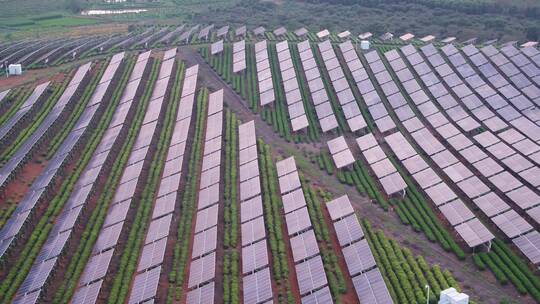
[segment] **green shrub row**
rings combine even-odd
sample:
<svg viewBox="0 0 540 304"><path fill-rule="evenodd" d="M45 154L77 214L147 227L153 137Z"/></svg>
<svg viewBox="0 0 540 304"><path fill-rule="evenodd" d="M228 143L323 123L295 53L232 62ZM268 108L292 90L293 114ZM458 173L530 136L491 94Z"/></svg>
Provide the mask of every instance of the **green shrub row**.
<svg viewBox="0 0 540 304"><path fill-rule="evenodd" d="M77 161L71 174L64 179L60 187L53 197L48 203L42 216L33 227L32 232L24 244L23 248L18 254L15 262L10 264L11 268L5 278L0 285L0 302L9 302L30 270L32 265L48 235L52 229L54 220L62 210L64 204L68 199L79 177L83 172L86 165L90 160L94 151L99 143L100 139L104 132L94 131L84 147ZM101 118L96 129L100 130L104 129L109 120L112 119L112 110L116 106L110 102L104 115Z"/></svg>
<svg viewBox="0 0 540 304"><path fill-rule="evenodd" d="M237 125L236 115L228 110L226 111L225 142L226 145L225 152L224 201L224 215L225 233L223 241L224 248L236 248L237 242L238 221L237 216L238 211L237 202L237 135L236 131Z"/></svg>
<svg viewBox="0 0 540 304"><path fill-rule="evenodd" d="M285 243L283 237L282 224L280 211L282 207L282 203L278 196L278 189L276 184L277 178L273 161L271 155L270 146L266 145L260 138L257 143L259 156L259 167L261 179L263 207L263 212L270 250L270 259L272 274L276 283L284 289L278 290L278 300L289 302L290 285L288 282L289 271Z"/></svg>
<svg viewBox="0 0 540 304"><path fill-rule="evenodd" d="M135 141L145 115L151 92L151 88L157 76L159 65L156 61L152 63L147 87L144 91L141 99L136 106L136 112L131 122L126 122L124 128L128 128L127 133L110 170L107 174L107 178L104 184L103 191L97 199L96 205L90 214L74 253L71 257L64 276L61 281L60 286L54 293L53 299L55 303L68 303L76 288L79 279L91 255L93 247L99 235L101 227L105 220L110 202L114 196L126 164L129 159L131 149ZM135 59L131 58L128 62L126 70L122 77L120 84L115 90L111 100L115 107L111 109L111 118L98 131L104 133L108 128L110 122L114 114L116 106L119 102L123 94L124 88L128 81L132 70L135 64Z"/></svg>
<svg viewBox="0 0 540 304"><path fill-rule="evenodd" d="M364 193L368 195L371 199L378 203L384 210L388 210L388 203L382 195L375 184L373 179L361 161L358 161L353 164L353 170L346 173L351 175L350 180L351 178L356 188L360 193ZM346 176L342 183L347 183L347 179Z"/></svg>
<svg viewBox="0 0 540 304"><path fill-rule="evenodd" d="M534 275L527 265L517 256L501 241L497 239L493 241L492 247L490 252L483 252L472 256L478 269L483 270L488 267L494 275L498 282L504 285L509 281L512 283L519 293L523 295L528 294L535 299L536 302L540 302L540 281L538 277Z"/></svg>
<svg viewBox="0 0 540 304"><path fill-rule="evenodd" d="M240 274L238 270L237 234L238 230L237 189L237 120L235 114L227 109L225 124L225 165L224 188L224 231L223 246L225 250L223 270L223 288L224 292L223 299L224 303L232 304L239 303L239 284L238 279Z"/></svg>
<svg viewBox="0 0 540 304"><path fill-rule="evenodd" d="M265 219L265 223L269 236L269 242L271 254L273 262L273 274L276 281L280 281L288 276L288 268L285 249L285 245L283 238L281 217L279 211L281 207L281 203L277 195L277 187L274 179L275 175L270 152L270 147L266 145L259 139L258 145L259 155L259 165L261 176L264 215Z"/></svg>
<svg viewBox="0 0 540 304"><path fill-rule="evenodd" d="M204 127L206 120L206 112L208 96L208 89L204 88L197 93L195 130L191 145L188 172L180 206L177 233L177 241L174 248L172 268L168 276L169 286L167 294L167 303L172 303L181 299L184 279L185 267L190 256L189 247L192 220L194 209L196 205L197 184L200 173L202 150L202 143L204 132Z"/></svg>
<svg viewBox="0 0 540 304"><path fill-rule="evenodd" d="M374 231L368 221L363 219L362 223L365 231L365 235L371 248L379 268L384 277L390 292L395 301L402 303L425 303L427 300L427 292L426 285L430 285L430 303L435 303L441 290L451 287L460 289L456 281L448 270L442 270L439 265L429 266L421 255L415 258L409 249L400 247L396 241L386 237L382 231Z"/></svg>
<svg viewBox="0 0 540 304"><path fill-rule="evenodd" d="M273 109L269 111L272 112L272 126L277 125L278 134L289 142L293 142L293 137L291 134L291 130L289 126L289 121L287 111L287 107L285 99L285 93L282 86L282 82L281 75L279 67L279 61L277 56L277 52L274 43L269 43L268 48L270 67L272 74L273 85L275 94L275 100L273 103Z"/></svg>
<svg viewBox="0 0 540 304"><path fill-rule="evenodd" d="M223 299L221 302L225 303L234 304L240 303L239 298L239 294L240 294L238 278L239 270L239 262L238 253L235 251L228 251L224 253L223 269L223 273L224 277L223 282Z"/></svg>

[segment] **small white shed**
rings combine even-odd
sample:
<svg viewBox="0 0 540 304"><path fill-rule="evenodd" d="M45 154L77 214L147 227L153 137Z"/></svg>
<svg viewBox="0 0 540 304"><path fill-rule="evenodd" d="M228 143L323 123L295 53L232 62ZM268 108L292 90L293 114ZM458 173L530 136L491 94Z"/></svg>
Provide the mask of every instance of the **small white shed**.
<svg viewBox="0 0 540 304"><path fill-rule="evenodd" d="M9 75L21 75L22 73L22 65L20 64L10 64L8 67Z"/></svg>

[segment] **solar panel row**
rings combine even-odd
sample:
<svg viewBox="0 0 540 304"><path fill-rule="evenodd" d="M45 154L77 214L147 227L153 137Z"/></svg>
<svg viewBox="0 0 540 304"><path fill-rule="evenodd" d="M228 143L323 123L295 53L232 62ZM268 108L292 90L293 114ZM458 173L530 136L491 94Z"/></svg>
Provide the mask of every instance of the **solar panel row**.
<svg viewBox="0 0 540 304"><path fill-rule="evenodd" d="M95 282L102 281L106 275L109 268L110 258L114 253L114 249L118 243L120 234L134 195L139 176L143 169L142 165L155 131L156 123L165 93L167 86L156 86L151 96L159 96L150 101L140 130L129 157L128 164L124 169L121 179L114 196L106 218L92 252L94 254L85 266L82 278L79 282L80 287L75 293L79 298L78 294L86 292L87 286ZM128 109L134 102L133 97L137 94L127 89L137 91L142 84L142 78L150 52L146 52L138 57L136 65L143 67L133 71L130 78L132 85L127 87L122 100L126 99L123 104L129 104ZM156 265L160 258L159 256L160 250L164 252L164 242L160 248L147 248L145 252L150 252L150 256L145 256L145 263L149 265ZM122 124L111 123L110 130L120 133L129 110L119 113L118 121ZM173 67L164 61L157 79L168 80ZM111 149L114 139L105 137L101 144L104 148ZM93 299L86 298L84 303L96 303L98 291ZM96 152L103 150L99 146Z"/></svg>
<svg viewBox="0 0 540 304"><path fill-rule="evenodd" d="M255 44L255 51L256 63L257 75L259 91L260 105L263 106L272 103L275 99L275 95L273 86L272 77L269 60L267 46L267 41L263 40Z"/></svg>
<svg viewBox="0 0 540 304"><path fill-rule="evenodd" d="M293 131L297 131L305 128L309 126L309 123L305 111L298 83L296 72L292 60L289 48L288 41L285 40L276 44L276 48L277 52L283 85L285 91L285 95L288 108L289 117Z"/></svg>
<svg viewBox="0 0 540 304"><path fill-rule="evenodd" d="M279 27L277 28L273 31L273 34L276 36L281 36L287 33L287 31L285 27Z"/></svg>
<svg viewBox="0 0 540 304"><path fill-rule="evenodd" d="M202 29L199 33L197 37L200 40L205 39L203 40L208 40L210 31L214 28L214 24L207 26Z"/></svg>
<svg viewBox="0 0 540 304"><path fill-rule="evenodd" d="M298 37L300 38L301 37L305 36L308 32L308 31L305 27L301 27L294 31L294 34Z"/></svg>
<svg viewBox="0 0 540 304"><path fill-rule="evenodd" d="M135 277L135 281L142 281L142 278L154 267L162 263L173 215L180 184L176 178L170 187L169 184L170 180L169 176L180 176L182 168L182 164L187 140L187 136L179 136L180 133L188 133L191 124L195 90L196 85L183 86L179 107L171 141L169 144L164 170L158 189L158 197L155 203L150 224L146 234L145 245L142 250L137 269L137 273ZM216 238L214 234L213 242L211 232L208 236L204 235L204 244L199 251L194 254L201 255L207 253L209 248L212 248L212 242L215 249ZM141 297L136 291L132 290L130 296L130 303L136 303L156 297L156 292L147 292L145 296ZM198 65L189 68L186 72L186 76L184 82L196 83L198 75ZM157 273L157 279L153 279L159 281L159 273ZM147 284L154 284L155 281L151 281ZM165 192L161 189L167 189Z"/></svg>
<svg viewBox="0 0 540 304"><path fill-rule="evenodd" d="M256 133L254 120L249 122L239 125L238 129L239 147L240 154L239 163L239 177L241 184L240 190L241 202L240 208L241 216L242 265L244 302L252 304L260 303L269 300L273 297L271 282L268 265L269 261L264 218L260 187L260 182L256 141ZM246 191L252 184L256 184L255 191L252 190Z"/></svg>
<svg viewBox="0 0 540 304"><path fill-rule="evenodd" d="M161 43L168 44L172 43L176 37L180 35L180 34L184 29L186 25L184 24L182 24L176 27L176 28L165 35L158 40L157 43ZM164 61L172 57L165 55L164 55Z"/></svg>
<svg viewBox="0 0 540 304"><path fill-rule="evenodd" d="M316 34L319 39L323 39L329 36L330 34L329 30L327 29L325 29L320 31Z"/></svg>
<svg viewBox="0 0 540 304"><path fill-rule="evenodd" d="M327 280L316 239L314 233L298 174L294 157L290 157L276 163L277 172L282 196L282 200L285 208L285 219L291 248L293 255L293 259L295 263L296 275L303 302L310 301L314 298L313 293L327 285Z"/></svg>
<svg viewBox="0 0 540 304"><path fill-rule="evenodd" d="M181 34L179 38L180 41L185 41L183 42L188 43L192 35L200 26L198 24L192 27L187 31Z"/></svg>
<svg viewBox="0 0 540 304"><path fill-rule="evenodd" d="M229 31L229 27L230 26L226 25L222 27L217 30L217 35L215 35L219 38L227 36L226 35Z"/></svg>
<svg viewBox="0 0 540 304"><path fill-rule="evenodd" d="M407 185L391 161L387 157L383 150L381 149L372 133L369 133L356 139L357 143L365 158L381 184L387 195L391 195L406 189Z"/></svg>
<svg viewBox="0 0 540 304"><path fill-rule="evenodd" d="M236 73L242 71L246 69L246 45L245 40L240 40L242 41L235 42L233 45L233 73Z"/></svg>
<svg viewBox="0 0 540 304"><path fill-rule="evenodd" d="M162 29L139 40L134 43L133 47L141 46L145 48L148 48L152 43L168 33L170 29L167 27L162 28Z"/></svg>
<svg viewBox="0 0 540 304"><path fill-rule="evenodd" d="M247 32L247 26L243 25L245 26L243 26L236 28L235 32L235 36L245 36Z"/></svg>
<svg viewBox="0 0 540 304"><path fill-rule="evenodd" d="M408 105L404 96L397 86L392 77L386 69L382 59L376 51L372 51L364 55L373 73L391 107L394 111L399 121L404 122L415 116L415 115L410 106ZM383 130L387 131L395 126L394 122L390 122L387 110L377 94L373 89L373 85L364 80L367 83L364 91L369 91L367 100L372 100L376 104L369 106L370 102L368 102L369 110L376 120L381 118L381 125L384 125ZM406 78L412 79L412 75L408 75L405 77L398 75L401 82L404 82ZM404 63L398 61L398 66L404 66Z"/></svg>
<svg viewBox="0 0 540 304"><path fill-rule="evenodd" d="M0 104L4 98L9 94L10 90L11 89L7 89L7 90L0 92ZM21 107L22 109L22 106Z"/></svg>
<svg viewBox="0 0 540 304"><path fill-rule="evenodd" d="M356 215L347 195L343 195L325 204L334 226L349 273L352 278L353 284L357 295L361 303L393 303L392 299L382 277L379 272L375 260Z"/></svg>
<svg viewBox="0 0 540 304"><path fill-rule="evenodd" d="M318 44L318 47L326 67L338 99L350 130L354 132L362 129L367 126L362 114L341 67L338 59L335 53L331 42L327 40ZM316 85L316 83L307 83L310 85Z"/></svg>
<svg viewBox="0 0 540 304"><path fill-rule="evenodd" d="M75 185L74 189L56 220L48 237L24 281L17 292L17 297L21 300L28 299L29 294L32 299L37 295L36 300L39 296L42 288L48 279L51 272L54 268L57 260L67 242L94 183L97 180L98 174L106 159L99 163L95 161L97 154L105 153L106 156L110 150L100 149L105 151L95 150L93 157L94 162L89 162ZM88 120L91 119L96 112L98 104L87 108L79 118L75 126L61 146L58 152L63 155L67 155L74 146L88 125ZM105 141L116 138L119 132L113 131L105 134L100 145L102 146ZM103 257L102 261L96 261L94 268L97 272L101 269L97 266L107 262L107 257ZM83 80L82 73L77 72L77 80ZM88 103L101 103L102 100L92 100ZM43 181L39 178L35 181L39 184ZM87 68L85 66L81 72ZM91 174L88 172L96 172Z"/></svg>
<svg viewBox="0 0 540 304"><path fill-rule="evenodd" d="M41 96L50 83L51 82L46 82L39 85L34 89L32 93L18 109L16 113L15 113L0 126L0 140L3 140L6 135L11 132L15 132L14 127L18 122L22 120L25 115L31 109ZM9 90L0 93L0 101L6 96Z"/></svg>
<svg viewBox="0 0 540 304"><path fill-rule="evenodd" d="M312 100L315 107L317 116L322 130L324 132L337 128L338 124L331 105L325 88L324 87L319 70L310 45L309 40L305 40L305 41L298 43L297 46L303 68L311 95Z"/></svg>
<svg viewBox="0 0 540 304"><path fill-rule="evenodd" d="M344 59L356 83L357 87L369 110L378 128L383 132L393 129L395 125L389 116L379 96L359 58L351 41L347 41L339 45Z"/></svg>
<svg viewBox="0 0 540 304"><path fill-rule="evenodd" d="M223 123L223 89L210 93L209 98L203 159L203 168L201 168L201 174L199 188L199 199L197 209L193 244L191 257L192 257L189 273L188 289L194 289L189 292L188 297L192 303L198 303L203 300L207 303L214 303L214 294L215 290L211 290L214 283L216 268L217 231L220 187L220 161L214 161L217 155L221 154ZM204 194L209 190L219 195L208 195ZM210 150L206 149L208 145L216 147ZM216 158L221 160L221 157Z"/></svg>
<svg viewBox="0 0 540 304"><path fill-rule="evenodd" d="M260 26L256 28L253 31L254 35L259 36L259 35L263 35L264 34L266 30L263 26Z"/></svg>
<svg viewBox="0 0 540 304"><path fill-rule="evenodd" d="M344 136L342 136L326 141L331 155L333 159L334 163L338 169L348 166L354 163L355 160L345 140Z"/></svg>

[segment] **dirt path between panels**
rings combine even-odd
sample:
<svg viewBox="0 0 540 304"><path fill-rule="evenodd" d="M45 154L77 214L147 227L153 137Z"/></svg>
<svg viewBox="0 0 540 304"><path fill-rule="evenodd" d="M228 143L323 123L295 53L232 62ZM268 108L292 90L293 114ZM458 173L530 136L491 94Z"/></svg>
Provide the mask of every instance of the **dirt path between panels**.
<svg viewBox="0 0 540 304"><path fill-rule="evenodd" d="M200 85L208 87L212 91L224 88L224 99L226 106L236 113L238 118L243 121L255 120L257 136L272 146L274 154L283 157L294 155L299 169L315 186L319 186L335 194L347 194L361 217L369 220L375 229L382 229L386 235L396 240L403 246L408 248L416 255L423 255L429 264L439 264L443 268L449 269L462 287L464 292L470 295L472 300L478 303L499 303L504 299L508 299L522 303L535 303L531 297L522 297L511 284L502 287L489 271L479 272L475 267L470 257L465 261L459 261L453 253L449 253L443 250L438 243L433 243L426 239L424 235L415 232L409 227L404 226L394 212L386 212L359 193L353 187L342 185L335 176L329 176L315 165L311 164L305 155L305 151L317 151L322 144L299 144L289 143L273 131L272 127L262 120L260 116L253 114L243 99L232 90L211 68L194 49L187 47L180 47L180 58L186 62L188 67L199 63Z"/></svg>

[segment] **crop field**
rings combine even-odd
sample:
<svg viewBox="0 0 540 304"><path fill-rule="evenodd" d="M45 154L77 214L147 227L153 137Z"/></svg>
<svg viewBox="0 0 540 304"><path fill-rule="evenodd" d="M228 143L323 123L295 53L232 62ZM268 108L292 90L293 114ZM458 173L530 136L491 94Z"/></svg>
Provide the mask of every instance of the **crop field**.
<svg viewBox="0 0 540 304"><path fill-rule="evenodd" d="M126 33L83 37L31 38L0 44L0 62L24 62L24 75L0 78L0 303L438 303L449 295L467 297L470 303L540 303L540 52L534 43L418 37L411 34L398 37L362 36L328 26L314 31L308 26L293 30L283 25L270 28L193 22L182 24L136 24ZM152 3L153 10L181 6L201 12L209 5L222 13L246 2L188 0ZM19 26L63 26L81 21L64 11ZM468 15L476 4L463 0L459 8L426 0L419 3L432 8ZM508 18L537 13L532 2L505 13ZM307 7L325 5L333 1L306 1ZM130 3L115 3L110 7L123 9ZM20 10L30 10L26 0ZM335 1L336 8L349 2ZM128 18L115 16L106 22ZM43 8L54 5L44 0ZM490 14L502 13L492 8Z"/></svg>

